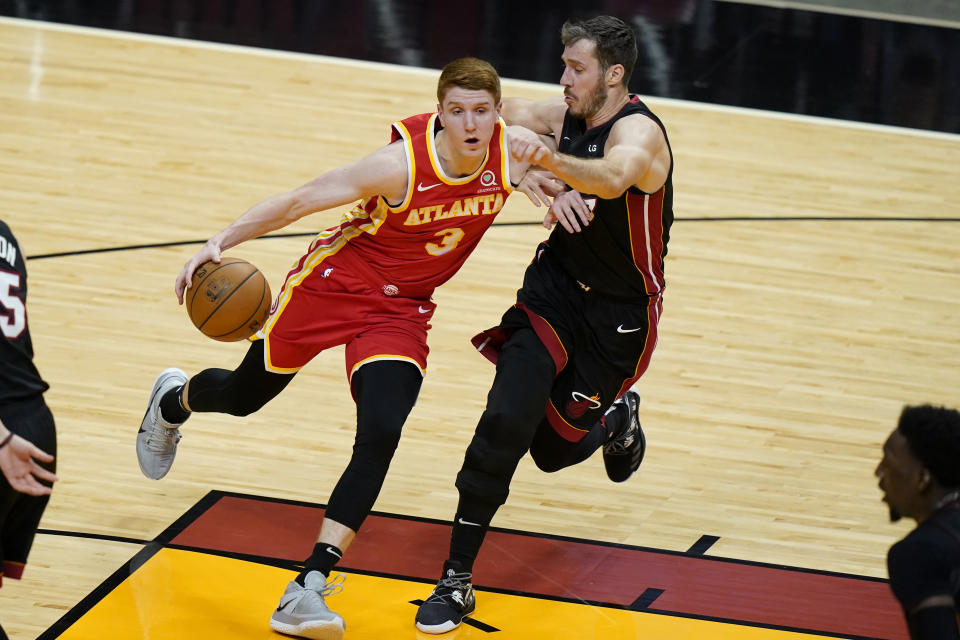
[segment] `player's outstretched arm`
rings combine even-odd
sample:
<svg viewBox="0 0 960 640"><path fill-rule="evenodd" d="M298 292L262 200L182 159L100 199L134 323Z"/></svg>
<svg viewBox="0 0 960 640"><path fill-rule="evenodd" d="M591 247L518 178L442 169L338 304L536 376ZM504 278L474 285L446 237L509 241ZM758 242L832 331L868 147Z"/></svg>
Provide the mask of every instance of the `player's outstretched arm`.
<svg viewBox="0 0 960 640"><path fill-rule="evenodd" d="M0 422L0 441L5 443L0 449L0 469L12 488L20 492L38 496L51 494L51 488L40 483L38 478L52 483L58 480L57 476L40 466L36 461L49 462L53 461L53 456L41 450L28 440L13 434Z"/></svg>
<svg viewBox="0 0 960 640"><path fill-rule="evenodd" d="M562 128L566 105L562 97L557 97L536 101L524 98L506 98L502 99L501 115L508 125L520 125L538 134L546 134L552 136L556 140Z"/></svg>
<svg viewBox="0 0 960 640"><path fill-rule="evenodd" d="M511 144L511 154L518 158L541 166L549 170L575 190L608 199L616 198L633 185L647 192L655 191L663 185L670 168L670 157L663 132L653 120L642 115L630 115L616 122L611 131L603 158L580 158L550 150L546 145L519 139Z"/></svg>
<svg viewBox="0 0 960 640"><path fill-rule="evenodd" d="M510 159L510 179L517 189L526 195L534 205L538 207L542 206L550 207L553 199L564 189L565 185L548 171L538 170L528 162L520 160L511 154ZM531 143L544 138L525 127L516 125L506 127L507 143L509 148L512 139L521 139ZM553 146L548 138L543 142L549 146Z"/></svg>
<svg viewBox="0 0 960 640"><path fill-rule="evenodd" d="M401 141L396 141L351 164L330 171L293 190L272 196L256 204L223 230L211 237L197 253L186 263L175 281L175 292L179 302L183 303L184 291L192 285L192 275L200 265L208 261L220 262L222 252L243 242L284 227L309 214L322 211L377 195L383 195L390 203L402 202L406 196L408 176L406 154Z"/></svg>

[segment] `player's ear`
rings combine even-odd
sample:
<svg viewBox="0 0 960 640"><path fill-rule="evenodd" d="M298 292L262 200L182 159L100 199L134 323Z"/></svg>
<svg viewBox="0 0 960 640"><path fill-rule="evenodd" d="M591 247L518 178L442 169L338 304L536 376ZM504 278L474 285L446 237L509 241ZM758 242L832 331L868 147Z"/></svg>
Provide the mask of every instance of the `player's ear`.
<svg viewBox="0 0 960 640"><path fill-rule="evenodd" d="M502 99L496 106L496 111L499 117L500 114L501 116L503 104Z"/></svg>
<svg viewBox="0 0 960 640"><path fill-rule="evenodd" d="M445 126L443 122L443 112L442 105L438 103L437 106L437 112L438 116L441 126Z"/></svg>
<svg viewBox="0 0 960 640"><path fill-rule="evenodd" d="M610 86L615 86L622 82L625 70L622 64L614 64L607 69L606 78L607 84Z"/></svg>

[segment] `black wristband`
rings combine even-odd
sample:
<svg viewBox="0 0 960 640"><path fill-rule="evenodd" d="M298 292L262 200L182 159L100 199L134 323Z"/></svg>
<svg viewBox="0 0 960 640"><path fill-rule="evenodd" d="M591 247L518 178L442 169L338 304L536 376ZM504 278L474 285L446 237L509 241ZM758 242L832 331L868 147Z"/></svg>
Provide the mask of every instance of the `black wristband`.
<svg viewBox="0 0 960 640"><path fill-rule="evenodd" d="M1 449L8 444L15 434L11 431L0 443L0 449Z"/></svg>

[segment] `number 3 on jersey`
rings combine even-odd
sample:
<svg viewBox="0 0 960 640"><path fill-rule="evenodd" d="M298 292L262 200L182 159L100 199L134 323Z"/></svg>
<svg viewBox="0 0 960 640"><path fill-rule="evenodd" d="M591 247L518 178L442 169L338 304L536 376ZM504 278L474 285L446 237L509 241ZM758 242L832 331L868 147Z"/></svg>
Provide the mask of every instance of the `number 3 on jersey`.
<svg viewBox="0 0 960 640"><path fill-rule="evenodd" d="M25 309L23 301L12 292L20 287L20 274L0 271L0 330L6 338L12 340L18 338L25 328L26 324Z"/></svg>
<svg viewBox="0 0 960 640"><path fill-rule="evenodd" d="M450 228L438 232L434 235L442 237L442 240L438 243L428 243L424 246L427 253L434 256L442 255L451 251L456 247L465 234L463 230L459 228Z"/></svg>

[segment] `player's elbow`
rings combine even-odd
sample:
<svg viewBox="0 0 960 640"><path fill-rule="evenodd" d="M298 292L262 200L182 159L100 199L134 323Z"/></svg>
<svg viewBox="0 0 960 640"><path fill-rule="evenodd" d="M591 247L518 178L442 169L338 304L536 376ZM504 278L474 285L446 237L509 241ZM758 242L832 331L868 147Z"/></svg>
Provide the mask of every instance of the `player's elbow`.
<svg viewBox="0 0 960 640"><path fill-rule="evenodd" d="M602 199L615 199L621 196L631 185L623 181L616 181L614 182L605 182L604 184L598 185L598 188L594 190L594 195L595 195Z"/></svg>

